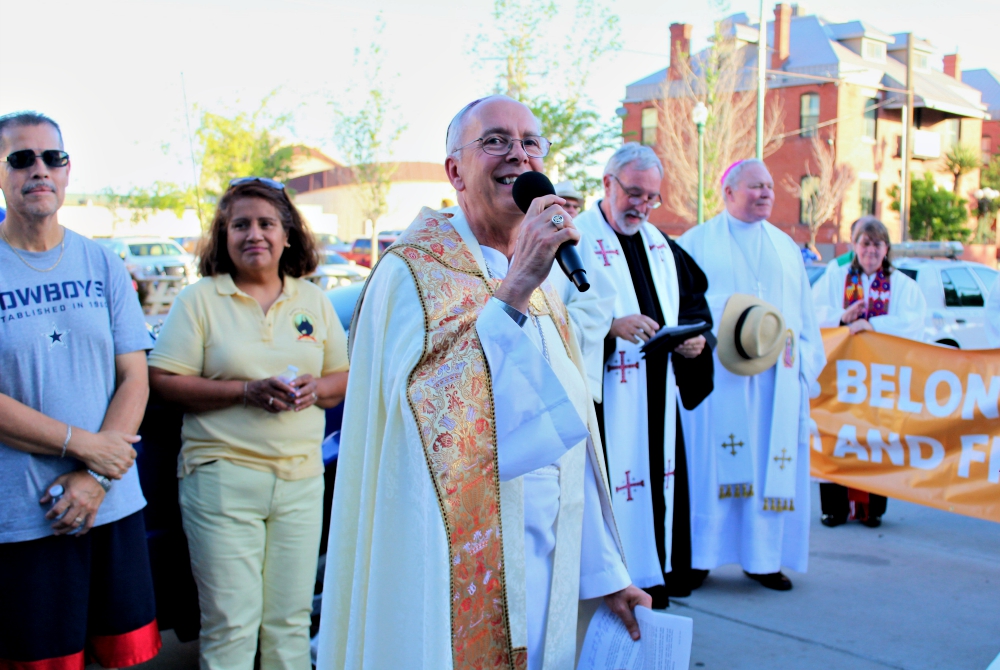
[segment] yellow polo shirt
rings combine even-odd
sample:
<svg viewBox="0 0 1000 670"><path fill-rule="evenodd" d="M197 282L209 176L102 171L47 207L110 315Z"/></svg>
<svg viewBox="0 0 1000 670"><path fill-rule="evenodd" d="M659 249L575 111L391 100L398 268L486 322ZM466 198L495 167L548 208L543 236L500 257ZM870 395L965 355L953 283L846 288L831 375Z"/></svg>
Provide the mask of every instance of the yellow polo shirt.
<svg viewBox="0 0 1000 670"><path fill-rule="evenodd" d="M265 314L255 299L237 288L229 274L204 278L183 290L174 302L148 361L149 365L179 375L196 375L210 379L250 381L282 375L290 364L315 377L348 369L346 337L337 315L321 289L306 280L286 277L281 295ZM323 474L321 447L325 425L325 411L314 405L299 412L289 411L273 414L261 409L238 404L219 410L184 414L182 434L183 444L178 463L179 478L191 473L198 465L218 459L269 472L289 481Z"/></svg>

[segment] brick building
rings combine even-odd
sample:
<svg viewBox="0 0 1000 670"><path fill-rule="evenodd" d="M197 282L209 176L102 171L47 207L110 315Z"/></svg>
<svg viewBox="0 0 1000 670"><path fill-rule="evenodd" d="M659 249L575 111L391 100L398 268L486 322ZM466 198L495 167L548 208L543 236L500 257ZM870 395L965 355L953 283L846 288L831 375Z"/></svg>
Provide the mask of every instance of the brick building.
<svg viewBox="0 0 1000 670"><path fill-rule="evenodd" d="M826 256L832 245L847 239L849 223L867 212L882 218L896 239L900 237L899 214L890 210L889 188L900 183L901 110L906 96L883 89L906 89L906 34L891 35L861 21L834 24L816 15L805 15L796 5L778 4L767 26L768 61L767 106L779 101L784 117L778 133L785 136L779 149L765 158L776 184L776 203L770 220L801 242L808 240L808 227L801 223L801 203L780 186L788 178L799 182L806 176L806 164L812 154L812 134L818 134L835 148L838 162L850 162L858 175L840 206L836 220L823 224L817 239ZM979 90L931 67L934 49L928 42L914 38L915 123L913 175L930 170L944 187L952 188L952 176L941 171L944 152L958 141L980 146L985 108ZM679 95L683 87L670 85L678 76L669 67L626 86L623 115L623 136L656 146L658 132L657 101ZM724 38L735 40L745 67L745 89L755 90L759 24L752 24L744 13L726 19L719 27ZM653 212L651 221L673 236L695 224L665 206ZM671 25L671 54L676 58L689 55L691 25ZM961 178L970 191L978 186L978 170ZM690 56L693 70L699 72L707 50ZM706 174L706 181L721 176Z"/></svg>

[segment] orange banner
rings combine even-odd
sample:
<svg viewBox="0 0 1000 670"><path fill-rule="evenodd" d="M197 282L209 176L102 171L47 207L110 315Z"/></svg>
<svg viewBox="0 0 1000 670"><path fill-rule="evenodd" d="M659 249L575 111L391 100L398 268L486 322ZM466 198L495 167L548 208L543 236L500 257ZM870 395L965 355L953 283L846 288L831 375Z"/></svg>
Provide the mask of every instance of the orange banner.
<svg viewBox="0 0 1000 670"><path fill-rule="evenodd" d="M820 395L812 400L811 472L813 476L858 489L1000 523L1000 350L956 350L869 332L851 336L846 327L822 331L828 362L819 379Z"/></svg>

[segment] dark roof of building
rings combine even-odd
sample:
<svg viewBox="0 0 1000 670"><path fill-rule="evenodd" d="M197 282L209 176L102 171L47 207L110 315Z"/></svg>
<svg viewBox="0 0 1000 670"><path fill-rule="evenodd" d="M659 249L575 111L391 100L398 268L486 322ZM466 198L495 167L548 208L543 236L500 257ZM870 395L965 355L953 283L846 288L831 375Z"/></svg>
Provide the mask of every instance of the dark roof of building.
<svg viewBox="0 0 1000 670"><path fill-rule="evenodd" d="M793 76L799 74L849 81L861 85L905 88L906 66L892 54L898 54L899 44L905 44L905 35L890 35L862 21L835 24L815 15L791 17L789 36L789 55L781 69L787 76L769 74L768 89L823 82L819 80ZM987 114L980 91L939 71L914 68L915 105L973 118L982 118ZM640 102L662 98L664 85L670 98L684 95L685 84L668 80L668 67L627 85L624 102ZM747 20L745 15L736 15L725 22L723 33L733 36L745 43L740 52L745 64L740 90L751 90L756 87L756 25L751 26L755 43L748 43L733 27ZM846 46L842 41L865 38L886 44L887 53L883 61L869 60ZM706 49L691 57L692 68L698 73L710 51ZM933 47L926 41L915 37L914 47L925 54L931 52ZM767 22L768 44L773 46L774 22ZM885 105L890 108L900 106L902 97ZM768 47L769 61L773 49Z"/></svg>
<svg viewBox="0 0 1000 670"><path fill-rule="evenodd" d="M993 120L1000 120L1000 75L986 68L962 71L962 81L982 92L982 101L987 105L989 114Z"/></svg>

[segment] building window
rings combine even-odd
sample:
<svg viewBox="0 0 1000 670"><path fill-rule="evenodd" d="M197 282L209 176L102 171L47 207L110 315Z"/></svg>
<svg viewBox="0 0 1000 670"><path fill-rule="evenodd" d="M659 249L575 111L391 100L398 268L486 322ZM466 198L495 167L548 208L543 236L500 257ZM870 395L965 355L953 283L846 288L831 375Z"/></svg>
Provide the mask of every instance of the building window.
<svg viewBox="0 0 1000 670"><path fill-rule="evenodd" d="M863 114L864 118L864 136L875 141L876 135L876 127L878 110L877 106L879 102L877 98L873 98L866 101Z"/></svg>
<svg viewBox="0 0 1000 670"><path fill-rule="evenodd" d="M815 93L807 93L800 96L800 127L802 137L812 137L817 133L815 128L819 121L819 95Z"/></svg>
<svg viewBox="0 0 1000 670"><path fill-rule="evenodd" d="M958 144L960 139L960 120L957 118L950 118L944 120L941 125L941 148L942 152L946 152Z"/></svg>
<svg viewBox="0 0 1000 670"><path fill-rule="evenodd" d="M862 55L864 59L876 62L885 62L886 52L886 44L879 42L865 39L862 41L863 45Z"/></svg>
<svg viewBox="0 0 1000 670"><path fill-rule="evenodd" d="M914 62L914 70L929 71L929 62L928 55L919 53L916 52Z"/></svg>
<svg viewBox="0 0 1000 670"><path fill-rule="evenodd" d="M641 121L641 144L651 146L656 144L657 137L658 117L658 110L655 108L646 108L642 110Z"/></svg>
<svg viewBox="0 0 1000 670"><path fill-rule="evenodd" d="M869 179L859 179L860 189L860 207L862 215L875 215L877 186L877 181Z"/></svg>
<svg viewBox="0 0 1000 670"><path fill-rule="evenodd" d="M801 190L800 201L800 222L808 224L812 222L816 205L815 200L818 194L820 181L819 177L806 175L802 177L800 181Z"/></svg>

